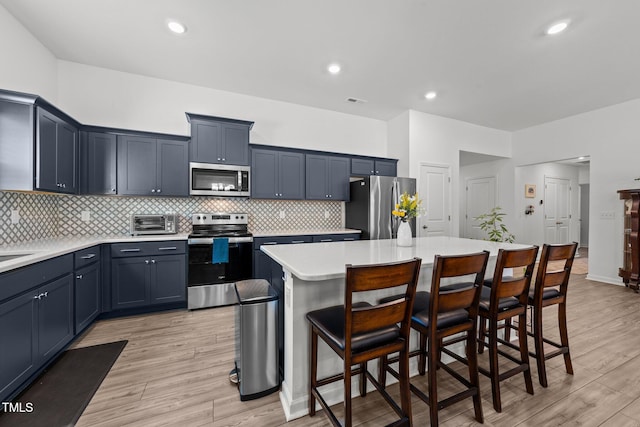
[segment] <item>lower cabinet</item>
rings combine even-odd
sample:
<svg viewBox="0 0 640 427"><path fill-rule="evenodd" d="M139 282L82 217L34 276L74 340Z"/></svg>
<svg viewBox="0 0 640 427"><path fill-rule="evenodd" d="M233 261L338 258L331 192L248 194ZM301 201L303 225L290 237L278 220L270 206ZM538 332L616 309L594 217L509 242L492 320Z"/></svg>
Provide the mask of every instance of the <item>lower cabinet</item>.
<svg viewBox="0 0 640 427"><path fill-rule="evenodd" d="M183 242L179 244L174 243L170 246L159 243L157 250L170 249L178 252L182 249L182 254L166 255L155 254L151 243L144 242L135 247L122 249L123 244L112 245L112 254L116 253L111 262L112 309L138 308L152 305L186 301L186 275L187 269L186 256ZM142 255L123 257L119 255L123 251L128 251Z"/></svg>
<svg viewBox="0 0 640 427"><path fill-rule="evenodd" d="M100 314L101 306L101 275L100 262L94 262L93 264L75 271L75 328L76 334L84 329Z"/></svg>
<svg viewBox="0 0 640 427"><path fill-rule="evenodd" d="M68 344L74 336L73 321L73 277L70 270L68 274L6 301L0 304L0 371L0 401L4 401L26 380ZM32 269L38 267L27 267L24 269Z"/></svg>

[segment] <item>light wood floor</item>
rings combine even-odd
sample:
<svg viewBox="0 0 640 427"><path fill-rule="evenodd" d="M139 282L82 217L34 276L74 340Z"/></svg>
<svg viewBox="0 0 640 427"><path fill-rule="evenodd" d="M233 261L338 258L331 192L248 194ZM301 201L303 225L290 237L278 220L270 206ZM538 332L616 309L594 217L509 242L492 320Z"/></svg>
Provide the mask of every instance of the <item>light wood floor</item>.
<svg viewBox="0 0 640 427"><path fill-rule="evenodd" d="M78 426L279 426L286 423L277 393L254 401L240 402L238 392L228 381L228 374L233 366L234 350L233 307L225 307L191 312L179 311L97 322L74 346L79 347L125 339L130 341L78 422ZM640 295L623 287L587 281L584 275L572 275L569 294L569 335L575 375L566 375L561 356L548 362L549 386L546 390L538 384L535 363L533 369L535 395L527 395L521 375L514 377L502 384L503 412L498 414L492 409L490 383L481 375L481 388L486 426L546 426L550 425L623 426L640 426L640 334L637 327L640 322ZM355 426L380 426L392 420L395 416L377 393L370 393L367 397L354 399ZM474 422L471 399L441 411L441 424L445 426L480 425ZM414 397L413 404L414 426L428 425L428 407ZM286 424L291 427L328 425L326 417L321 411L314 417L305 417ZM458 386L443 373L439 384L440 396ZM557 337L557 329L554 325L556 309L545 311L547 330ZM418 384L425 384L425 379L419 376L412 379ZM481 363L487 367L487 351L481 357Z"/></svg>

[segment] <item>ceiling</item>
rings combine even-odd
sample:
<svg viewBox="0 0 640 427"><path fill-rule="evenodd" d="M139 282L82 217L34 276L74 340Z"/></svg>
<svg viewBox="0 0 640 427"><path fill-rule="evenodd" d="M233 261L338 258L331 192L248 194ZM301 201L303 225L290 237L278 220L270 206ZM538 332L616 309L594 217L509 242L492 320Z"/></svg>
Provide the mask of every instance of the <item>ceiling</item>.
<svg viewBox="0 0 640 427"><path fill-rule="evenodd" d="M521 129L640 97L640 0L621 0L553 0L269 0L0 0L0 4L6 8L59 59L122 71L385 120L411 109L508 131ZM546 26L559 19L571 19L570 29L557 36L544 36ZM179 36L167 31L166 22L171 17L185 24L189 31ZM332 62L341 63L342 73L330 76L326 66ZM437 98L428 102L423 95L430 90L438 91ZM367 101L363 103L347 103L348 96Z"/></svg>

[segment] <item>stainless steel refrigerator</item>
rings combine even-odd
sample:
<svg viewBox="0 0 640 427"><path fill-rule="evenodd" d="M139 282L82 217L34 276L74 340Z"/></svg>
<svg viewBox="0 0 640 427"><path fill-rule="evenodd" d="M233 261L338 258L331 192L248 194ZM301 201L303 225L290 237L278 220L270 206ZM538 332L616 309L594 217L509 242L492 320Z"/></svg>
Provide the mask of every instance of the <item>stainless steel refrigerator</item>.
<svg viewBox="0 0 640 427"><path fill-rule="evenodd" d="M369 176L362 180L350 182L350 201L345 204L345 227L362 230L361 238L374 240L396 238L397 231L400 220L391 214L404 191L412 195L416 193L416 179L410 178L379 176ZM409 221L414 238L416 235L416 220Z"/></svg>

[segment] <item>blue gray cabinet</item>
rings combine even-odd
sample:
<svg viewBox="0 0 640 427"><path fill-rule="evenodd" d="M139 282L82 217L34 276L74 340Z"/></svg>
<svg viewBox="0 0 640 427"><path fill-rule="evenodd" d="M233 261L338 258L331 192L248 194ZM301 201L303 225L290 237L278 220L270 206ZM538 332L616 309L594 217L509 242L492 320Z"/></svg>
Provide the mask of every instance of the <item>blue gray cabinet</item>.
<svg viewBox="0 0 640 427"><path fill-rule="evenodd" d="M159 139L145 136L127 135L119 135L117 139L117 170L118 194L130 195L188 196L188 143L184 141Z"/></svg>
<svg viewBox="0 0 640 427"><path fill-rule="evenodd" d="M112 302L111 306L112 310L143 307L153 305L186 301L187 268L186 257L186 243L182 241L164 241L160 242L143 242L127 244L111 244L111 290Z"/></svg>
<svg viewBox="0 0 640 427"><path fill-rule="evenodd" d="M306 154L306 191L305 195L307 200L349 200L349 190L350 162L348 157L335 156L311 154Z"/></svg>
<svg viewBox="0 0 640 427"><path fill-rule="evenodd" d="M101 267L100 246L95 246L90 248L76 252L74 256L75 260L74 282L75 306L75 332L79 333L92 323L95 318L101 313Z"/></svg>
<svg viewBox="0 0 640 427"><path fill-rule="evenodd" d="M292 151L285 151L265 149L253 149L251 156L251 197L261 199L304 199L305 185L305 162L303 153Z"/></svg>
<svg viewBox="0 0 640 427"><path fill-rule="evenodd" d="M249 132L254 122L210 116L198 115L186 112L187 118L191 125L191 137L189 159L193 162L238 165L249 165Z"/></svg>
<svg viewBox="0 0 640 427"><path fill-rule="evenodd" d="M397 176L397 161L390 159L380 159L357 157L353 157L351 160L351 176L368 176L372 175L393 176Z"/></svg>
<svg viewBox="0 0 640 427"><path fill-rule="evenodd" d="M66 255L5 273L0 275L0 352L0 401L5 401L26 386L26 382L59 353L70 342L74 335L73 324L73 278L72 274L73 260L72 255Z"/></svg>
<svg viewBox="0 0 640 427"><path fill-rule="evenodd" d="M360 239L360 233L347 233L345 234L328 234L314 235L312 240L314 243L321 242L351 241L358 240Z"/></svg>
<svg viewBox="0 0 640 427"><path fill-rule="evenodd" d="M39 190L75 194L78 190L77 168L78 164L78 132L77 128L60 117L40 107L37 107L36 138L37 168L35 189Z"/></svg>
<svg viewBox="0 0 640 427"><path fill-rule="evenodd" d="M117 139L115 134L96 132L92 132L80 131L80 194L108 194L113 195L117 194L117 177L116 173L117 169Z"/></svg>

